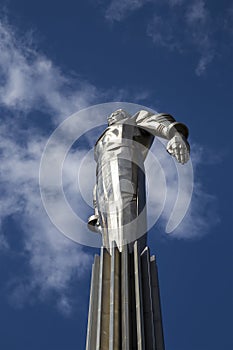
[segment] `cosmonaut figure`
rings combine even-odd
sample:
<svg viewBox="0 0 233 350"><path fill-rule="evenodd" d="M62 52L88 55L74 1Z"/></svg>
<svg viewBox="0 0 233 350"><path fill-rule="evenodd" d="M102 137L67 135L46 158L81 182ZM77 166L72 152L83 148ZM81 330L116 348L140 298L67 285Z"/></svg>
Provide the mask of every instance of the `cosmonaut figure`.
<svg viewBox="0 0 233 350"><path fill-rule="evenodd" d="M184 124L177 122L171 115L164 113L154 114L145 110L141 110L132 116L120 108L108 117L108 126L96 142L95 149L95 160L97 164L96 175L96 184L94 190L93 198L95 214L90 217L88 221L88 226L91 230L102 234L103 246L110 250L111 246L114 241L121 252L123 244L127 244L131 247L135 240L139 241L141 250L146 246L146 206L144 162L155 136L161 137L168 140L167 146L167 150L170 155L174 156L179 163L185 164L189 159L190 148L187 141L188 133L188 129Z"/></svg>

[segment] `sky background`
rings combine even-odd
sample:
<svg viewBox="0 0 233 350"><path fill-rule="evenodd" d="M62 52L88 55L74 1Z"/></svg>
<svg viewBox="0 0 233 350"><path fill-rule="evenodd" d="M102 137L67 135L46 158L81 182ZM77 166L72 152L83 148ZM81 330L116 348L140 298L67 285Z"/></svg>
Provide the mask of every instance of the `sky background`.
<svg viewBox="0 0 233 350"><path fill-rule="evenodd" d="M193 197L189 212L182 225L171 235L165 234L166 214L149 232L149 243L152 253L157 254L166 350L230 350L233 346L232 328L233 324L232 255L232 99L233 7L231 1L203 0L118 0L55 1L1 0L0 31L0 165L0 226L0 348L6 350L67 350L84 349L87 320L91 266L96 249L80 245L69 240L57 231L50 221L41 203L38 181L40 159L47 140L55 128L71 114L94 104L115 101L133 102L170 113L189 127L195 178ZM75 146L69 157L64 180L70 201L79 208L73 187L77 170L75 164L79 162L85 150L93 146L95 138L90 135ZM87 165L84 186L90 194L90 170ZM80 214L84 219L93 212L86 205ZM169 157L165 150L164 157Z"/></svg>

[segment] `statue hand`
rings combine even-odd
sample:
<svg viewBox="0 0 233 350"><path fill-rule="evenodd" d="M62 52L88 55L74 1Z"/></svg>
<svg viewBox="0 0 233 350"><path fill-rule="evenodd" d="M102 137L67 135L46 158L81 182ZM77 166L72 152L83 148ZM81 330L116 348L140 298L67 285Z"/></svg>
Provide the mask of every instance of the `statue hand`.
<svg viewBox="0 0 233 350"><path fill-rule="evenodd" d="M177 133L168 143L167 145L167 149L168 153L175 157L178 162L184 164L189 160L190 148L189 144L186 139L182 134Z"/></svg>
<svg viewBox="0 0 233 350"><path fill-rule="evenodd" d="M99 219L98 215L91 215L88 219L88 221L87 226L89 230L93 232L100 233L101 229L99 221Z"/></svg>

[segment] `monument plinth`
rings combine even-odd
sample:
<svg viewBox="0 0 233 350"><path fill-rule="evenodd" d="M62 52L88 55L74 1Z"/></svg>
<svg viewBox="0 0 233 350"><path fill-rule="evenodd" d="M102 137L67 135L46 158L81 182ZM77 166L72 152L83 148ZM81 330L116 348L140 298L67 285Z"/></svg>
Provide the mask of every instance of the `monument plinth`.
<svg viewBox="0 0 233 350"><path fill-rule="evenodd" d="M155 256L150 256L149 247L145 247L143 251L140 253L137 240L134 244L134 250L129 254L128 245L124 246L121 253L116 246L112 250L112 256L106 249L102 247L100 256L96 255L92 270L92 274L90 298L86 350L101 349L107 349L111 350L120 349L124 350L137 349L149 349L164 350L164 344L158 278L157 266Z"/></svg>

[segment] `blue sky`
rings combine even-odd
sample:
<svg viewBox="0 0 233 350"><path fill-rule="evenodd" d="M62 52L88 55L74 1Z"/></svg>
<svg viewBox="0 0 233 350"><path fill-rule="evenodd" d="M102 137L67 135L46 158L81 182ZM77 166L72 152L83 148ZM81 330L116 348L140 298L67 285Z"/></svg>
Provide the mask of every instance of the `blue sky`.
<svg viewBox="0 0 233 350"><path fill-rule="evenodd" d="M45 350L65 350L84 349L88 307L90 274L93 255L99 250L74 243L59 233L49 220L41 202L38 181L39 165L43 149L51 133L65 118L83 108L104 102L123 101L141 104L159 111L166 111L189 126L195 178L193 197L189 212L182 225L171 235L164 234L166 215L150 230L149 243L152 253L156 253L158 260L166 350L231 350L233 345L232 332L233 319L232 290L232 165L231 157L232 111L232 69L233 9L231 1L171 0L49 1L9 0L1 1L0 34L0 112L1 122L0 131L1 183L0 206L0 282L0 345L2 349ZM72 188L75 173L74 164L78 160L86 146L90 147L95 142L89 137L88 142L77 145L67 162L66 183L70 200L75 203L76 198ZM82 185L89 191L89 169L86 167L87 180ZM85 206L82 216L91 214L91 209Z"/></svg>

